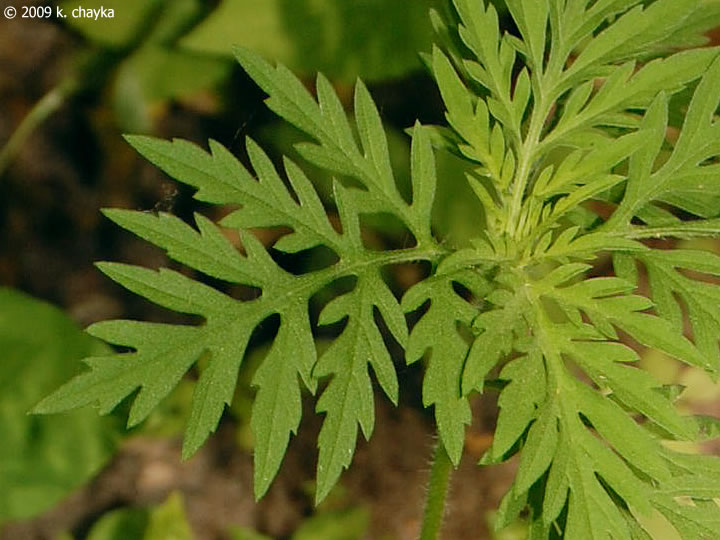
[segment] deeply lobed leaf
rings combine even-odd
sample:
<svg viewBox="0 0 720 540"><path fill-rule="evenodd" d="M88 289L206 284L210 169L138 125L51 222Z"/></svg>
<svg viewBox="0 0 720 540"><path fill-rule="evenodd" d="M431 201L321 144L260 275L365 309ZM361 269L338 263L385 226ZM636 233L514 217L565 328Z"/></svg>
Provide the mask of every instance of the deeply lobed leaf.
<svg viewBox="0 0 720 540"><path fill-rule="evenodd" d="M398 386L394 366L376 319L376 310L399 344L406 344L408 329L399 303L379 274L385 265L439 257L442 252L429 234L430 215L436 184L434 161L427 133L417 124L411 154L413 201L407 204L398 193L379 116L367 89L358 83L355 106L360 136L359 147L338 99L327 81L320 77L316 103L295 78L281 66L276 70L249 52L237 52L246 66L274 95L270 103L320 142L311 152L319 161L343 163L343 170L364 184L365 191L336 182L333 194L343 232L336 232L314 187L297 164L284 159L287 184L268 156L251 140L246 143L252 172L246 169L224 148L211 140L209 153L185 141L168 142L146 137L126 138L137 150L171 176L197 189L195 197L202 201L239 207L221 220L222 229L200 214L195 216L197 230L173 215L108 209L105 214L121 226L166 250L168 256L206 275L231 283L260 288L261 295L243 302L183 274L165 269L157 271L113 263L100 263L100 268L110 277L137 294L169 309L203 317L205 322L199 326L113 321L92 326L91 333L134 351L86 360L91 369L46 398L36 411L53 412L95 403L105 413L136 391L128 425L142 421L200 359L205 359L194 394L182 455L190 457L216 428L225 406L231 403L245 351L255 328L270 316L279 316L280 323L271 348L251 381L257 388L251 422L255 440L255 493L258 498L267 491L280 465L291 435L297 431L301 417L302 386L314 393L319 382L328 380L316 408L326 415L319 441L317 500L322 501L352 459L358 426L369 439L373 429L373 394L368 363L393 403L398 401ZM281 225L292 229L275 243L274 249L296 253L322 244L336 253L338 263L317 271L294 276L281 268L267 249L246 229ZM371 251L363 245L359 217L361 213L395 209L419 242L415 248L383 252ZM357 278L353 291L328 303L318 321L321 325L347 319L346 326L318 362L308 307L314 295L344 276ZM244 256L223 232L226 228L238 229Z"/></svg>
<svg viewBox="0 0 720 540"><path fill-rule="evenodd" d="M199 448L230 401L246 347L255 328L270 316L280 319L270 350L254 375L255 493L258 498L268 489L301 417L302 388L321 392L315 408L325 416L319 439L316 501L323 499L352 460L359 428L368 439L375 425L372 374L394 404L401 389L387 343L403 346L407 363L426 360L422 404L433 407L441 441L455 466L461 460L473 393L500 387L498 423L492 445L480 463L491 465L519 453L518 472L497 514L498 527L528 515L530 538L649 538L642 517L659 511L685 539L706 538L717 529L719 511L712 499L720 496L720 460L688 456L668 449L665 440L694 441L717 432L712 420L683 417L659 382L637 366L637 347L649 347L713 374L719 368L718 257L708 252L659 248L647 238L715 236L720 232L720 122L720 54L717 48L677 49L702 42L701 33L720 20L720 4L714 0L507 0L512 32L494 4L481 0L453 0L456 25L433 18L447 51L436 47L427 59L446 106L448 127L414 125L411 147L411 199L402 196L396 183L381 119L367 88L358 80L354 95L354 123L349 120L329 80L319 75L314 97L293 74L241 48L234 52L245 69L269 96L268 106L312 139L296 148L304 159L335 174L331 204L337 212L340 227L334 226L318 194L298 164L285 160L281 171L251 139L246 143L252 172L214 141L207 152L187 142L128 137L128 141L169 175L196 188L196 199L235 207L217 226L198 214L193 227L170 215L111 210L106 214L120 225L166 250L170 258L214 279L259 288L261 296L244 302L178 272L103 263L101 269L128 289L160 305L205 319L199 326L113 321L93 326L90 332L133 351L86 360L91 368L39 404L38 411L49 412L96 402L104 413L136 391L129 423L139 423L191 367L203 358L184 447L186 457ZM448 250L430 228L434 196L446 187L435 170L434 143L470 163L469 183L483 208L484 233ZM290 274L247 229L280 225L290 228L272 247L292 254L322 245L333 251L338 261L317 271ZM416 242L412 248L373 252L364 245L360 217L372 213L388 213L398 218ZM328 349L317 359L309 307L314 297L344 277L353 283L324 306L316 323L340 328ZM386 266L420 260L431 262L430 276L407 288L400 303L382 275ZM603 252L612 252L615 276L597 277ZM681 127L675 122L678 104L692 93ZM224 233L224 228L238 229L242 251ZM408 331L404 314L416 313L419 321ZM639 267L646 272L651 290L644 292Z"/></svg>

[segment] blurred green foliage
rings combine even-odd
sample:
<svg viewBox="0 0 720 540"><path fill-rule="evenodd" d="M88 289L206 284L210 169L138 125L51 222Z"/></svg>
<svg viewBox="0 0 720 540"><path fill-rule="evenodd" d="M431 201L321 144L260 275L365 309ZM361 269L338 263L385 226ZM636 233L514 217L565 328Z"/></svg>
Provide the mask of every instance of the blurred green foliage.
<svg viewBox="0 0 720 540"><path fill-rule="evenodd" d="M101 516L92 526L85 540L193 540L195 536L189 524L182 495L178 492L173 492L162 504L148 508L122 508L110 511ZM291 540L359 540L366 537L370 517L369 510L364 507L351 507L340 510L323 510L306 519L291 537ZM247 527L235 526L228 530L229 537L233 540L272 540L272 538ZM62 539L72 540L71 536L66 535Z"/></svg>
<svg viewBox="0 0 720 540"><path fill-rule="evenodd" d="M28 411L44 396L69 377L81 371L80 358L105 351L108 347L83 332L63 313L50 305L13 290L2 288L0 294L0 390L0 521L31 517L51 507L95 475L113 454L120 432L120 424L111 417L99 417L94 410L85 409L70 413L45 417L27 415Z"/></svg>
<svg viewBox="0 0 720 540"><path fill-rule="evenodd" d="M192 540L194 537L186 516L183 499L180 493L174 491L162 504L149 509L137 508L123 508L106 513L95 523L87 536L87 540Z"/></svg>
<svg viewBox="0 0 720 540"><path fill-rule="evenodd" d="M296 72L311 74L320 71L331 79L352 82L358 76L367 82L401 76L420 67L418 51L429 50L432 35L427 14L431 0L271 0L224 0L216 10L181 41L181 45L196 51L229 56L233 45L239 45L253 49L286 65Z"/></svg>
<svg viewBox="0 0 720 540"><path fill-rule="evenodd" d="M291 540L360 540L366 537L370 518L369 510L363 507L354 507L342 510L321 511L306 520L291 537ZM271 538L244 527L235 527L230 531L232 540L272 540Z"/></svg>
<svg viewBox="0 0 720 540"><path fill-rule="evenodd" d="M189 98L201 92L214 90L226 80L234 64L231 54L233 44L249 47L306 75L321 71L332 80L349 83L359 76L369 82L402 76L421 67L417 51L429 50L432 33L427 14L433 0L361 0L223 0L213 11L201 0L66 0L60 3L66 14L79 7L86 9L114 9L115 17L111 19L67 17L65 23L98 49L112 52L112 57L104 57L107 62L118 62L114 69L109 70L110 94L115 117L121 129L137 133L153 131L153 109L169 100Z"/></svg>
<svg viewBox="0 0 720 540"><path fill-rule="evenodd" d="M361 507L357 507L344 510L322 512L307 520L293 535L292 540L317 540L321 539L334 540L359 540L365 537L369 523L370 515L368 509Z"/></svg>
<svg viewBox="0 0 720 540"><path fill-rule="evenodd" d="M142 540L192 540L193 535L186 517L182 497L179 493L175 492L160 506L152 510L149 517L149 523Z"/></svg>
<svg viewBox="0 0 720 540"><path fill-rule="evenodd" d="M87 536L87 540L111 540L142 539L145 531L148 525L149 518L147 510L139 508L122 508L105 513L94 525Z"/></svg>
<svg viewBox="0 0 720 540"><path fill-rule="evenodd" d="M116 49L128 47L139 38L153 12L162 4L163 0L128 1L124 0L89 0L85 1L73 0L64 0L59 2L59 6L65 13L66 17L65 22L68 26L77 30L90 40L107 47ZM114 17L96 19L70 16L73 9L80 7L87 10L95 10L103 7L114 10Z"/></svg>
<svg viewBox="0 0 720 540"><path fill-rule="evenodd" d="M86 9L113 8L116 16L111 19L100 19L69 17L65 19L69 27L78 32L99 49L112 52L112 56L102 56L106 63L118 62L114 70L109 71L111 101L115 118L122 130L137 132L151 132L153 108L167 100L188 98L204 90L212 89L226 79L232 66L224 59L185 50L177 46L178 40L206 14L205 4L199 0L96 0L86 1L71 0L60 3L66 14L79 7Z"/></svg>

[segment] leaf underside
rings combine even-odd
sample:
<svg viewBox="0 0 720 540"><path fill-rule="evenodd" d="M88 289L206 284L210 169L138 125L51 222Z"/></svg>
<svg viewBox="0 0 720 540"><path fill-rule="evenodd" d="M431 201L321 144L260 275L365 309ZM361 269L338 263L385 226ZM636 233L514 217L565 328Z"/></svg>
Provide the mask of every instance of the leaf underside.
<svg viewBox="0 0 720 540"><path fill-rule="evenodd" d="M644 518L658 511L684 539L713 538L720 524L720 460L676 452L665 441L697 441L713 422L680 414L660 383L636 365L640 348L652 348L713 375L720 361L720 256L691 246L679 250L648 239L689 239L720 235L720 53L713 47L700 48L703 32L720 23L720 3L713 0L506 0L513 31L492 5L482 0L455 0L448 21L432 18L444 46L426 57L445 103L447 126L413 126L410 201L399 191L380 117L367 88L358 80L354 95L354 122L350 122L328 79L318 75L313 96L291 72L241 48L234 52L241 65L268 95L267 106L310 137L296 148L304 160L335 175L332 198L323 202L299 165L287 159L276 164L248 138L249 169L213 140L207 152L187 142L128 136L128 143L170 176L195 188L197 200L234 208L219 224L197 214L193 226L172 215L108 209L105 214L119 225L166 250L169 257L217 281L257 288L260 294L245 301L179 272L102 262L98 267L116 282L163 307L204 318L198 327L119 320L93 324L90 333L131 351L85 360L90 369L42 401L35 412L53 412L95 403L104 413L135 392L129 424L141 422L191 368L200 371L182 454L190 457L213 431L232 398L246 348L255 329L270 316L280 321L268 353L254 375L255 494L265 494L300 423L302 392L319 393L315 410L325 416L318 440L317 501L323 500L352 459L359 429L369 439L374 427L374 378L386 396L397 404L399 383L391 351L402 346L407 362L425 361L423 404L433 407L440 437L454 465L461 461L472 393L501 387L495 439L480 463L493 464L520 454L517 475L497 514L498 528L525 516L532 538L649 538ZM432 233L431 216L436 190L443 190L443 176L437 174L432 144L451 151L470 164L467 180L483 208L483 236L450 243ZM413 240L411 248L376 250L366 247L360 226L363 214L395 215ZM332 250L336 261L318 270L293 274L278 265L276 253L299 253L319 246ZM433 271L398 298L385 279L394 264L428 261ZM340 330L319 358L312 331L328 324ZM279 226L289 230L271 246L263 245L248 229ZM594 264L602 252L612 255L613 273L599 276ZM309 305L330 296L314 321ZM339 292L336 281L349 278L351 285ZM406 316L412 312L417 321L409 331Z"/></svg>

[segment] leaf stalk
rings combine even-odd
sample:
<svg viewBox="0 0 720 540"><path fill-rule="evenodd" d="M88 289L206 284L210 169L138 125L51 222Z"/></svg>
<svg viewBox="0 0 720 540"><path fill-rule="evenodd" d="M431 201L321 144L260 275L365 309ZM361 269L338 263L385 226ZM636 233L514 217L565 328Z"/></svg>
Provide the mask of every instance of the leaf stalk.
<svg viewBox="0 0 720 540"><path fill-rule="evenodd" d="M441 440L438 438L433 454L430 476L420 536L420 540L436 540L441 530L444 516L452 463Z"/></svg>

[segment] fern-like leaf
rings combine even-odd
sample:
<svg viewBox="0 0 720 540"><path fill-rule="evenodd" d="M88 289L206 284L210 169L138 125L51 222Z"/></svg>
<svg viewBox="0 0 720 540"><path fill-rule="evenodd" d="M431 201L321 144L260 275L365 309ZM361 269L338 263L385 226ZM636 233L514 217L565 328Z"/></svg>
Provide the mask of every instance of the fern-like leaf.
<svg viewBox="0 0 720 540"><path fill-rule="evenodd" d="M237 54L259 83L272 93L268 105L319 141L304 151L313 161L329 164L364 184L365 191L335 182L334 198L343 232L334 229L311 182L294 162L283 161L289 187L271 160L251 139L246 145L253 172L244 168L226 149L211 140L209 153L185 141L162 141L146 137L127 137L130 144L169 175L197 189L195 197L202 201L239 207L222 220L221 227L238 229L245 256L225 237L222 228L198 214L195 229L173 215L116 210L105 211L114 222L166 250L168 256L210 277L261 289L259 298L242 302L179 273L164 269L157 271L113 263L99 265L107 275L130 290L162 306L206 319L201 326L164 325L126 321L105 322L91 327L91 333L134 352L86 360L91 369L38 404L35 412L53 412L97 402L105 413L138 389L130 414L129 425L140 423L200 358L208 358L195 390L183 448L184 458L194 454L217 425L224 408L232 400L238 372L253 330L270 316L279 316L280 324L272 346L251 381L258 389L252 412L252 426L255 437L255 493L258 498L267 491L279 467L290 438L300 424L302 387L314 393L319 382L329 379L316 407L326 415L319 441L317 501L325 497L353 456L358 425L369 438L373 429L373 395L368 363L392 402L398 402L398 385L392 361L376 319L378 313L396 341L404 346L408 332L402 309L380 274L385 265L438 258L443 252L430 233L430 216L436 181L430 141L421 126L416 126L411 159L413 199L409 204L399 194L390 165L387 144L376 108L363 84L357 83L356 108L360 138L359 147L340 103L326 79L318 79L318 103L310 96L298 80L281 66L276 69L245 50ZM247 228L285 225L292 230L273 245L277 251L296 252L322 245L336 253L339 262L321 270L295 276L283 270ZM416 237L416 248L383 252L368 250L362 243L359 214L379 211L395 212ZM317 362L308 305L314 295L344 276L356 278L355 289L324 306L319 325L346 320L345 328Z"/></svg>
<svg viewBox="0 0 720 540"><path fill-rule="evenodd" d="M269 316L279 320L278 332L252 380L257 389L251 423L255 438L255 494L266 493L301 418L302 391L321 392L315 409L325 417L320 433L316 500L321 502L351 462L359 429L369 439L375 426L373 376L392 403L397 403L400 386L388 344L401 345L408 363L425 360L423 405L433 406L440 439L454 465L461 461L473 394L499 388L499 413L493 442L480 463L489 466L519 454L518 472L497 513L497 527L527 518L531 539L648 539L644 517L659 511L685 540L714 538L720 528L720 459L673 451L666 441L696 441L718 435L717 419L683 416L672 401L677 396L636 365L640 349L649 347L712 375L718 371L720 257L707 251L658 247L647 239L720 235L720 50L711 47L687 49L703 43L702 33L720 22L720 3L715 0L506 0L510 26L487 0L454 0L445 21L431 15L442 44L425 57L445 102L447 126L413 126L411 149L411 199L403 196L396 183L382 121L366 86L356 82L352 123L329 82L320 74L314 97L292 73L242 48L235 51L239 62L269 97L267 106L311 138L296 147L303 159L336 175L330 202L340 219L335 224L302 167L286 158L281 169L252 141L247 140L248 170L215 141L208 152L187 142L128 137L133 147L172 177L195 188L197 200L234 207L218 225L197 214L194 227L171 215L112 210L106 212L114 222L167 251L170 258L216 280L258 288L260 295L244 302L202 282L201 276L101 262L100 269L124 287L164 307L204 318L199 326L117 321L94 324L89 332L131 351L85 360L90 369L41 402L35 411L52 412L95 403L104 413L135 392L129 423L139 423L198 361L201 367L182 453L190 456L215 428L233 390L251 334ZM432 143L469 163L467 180L483 209L479 237L459 239L452 249L432 232L431 213L436 192L447 188L436 171ZM413 238L413 248L376 251L364 246L361 223L372 212L395 215ZM274 252L296 253L319 246L332 250L336 261L321 269L293 275L279 265ZM431 275L407 288L400 302L384 278L387 265L427 260ZM340 329L318 360L313 335L315 323ZM272 226L290 228L273 246L264 246L247 229ZM597 262L611 252L614 275L598 276ZM313 322L309 305L334 293ZM332 285L340 279L349 286L339 296ZM237 229L240 241L232 243L224 229ZM411 330L406 325L407 313L418 318ZM644 292L641 270L646 273L650 292Z"/></svg>

